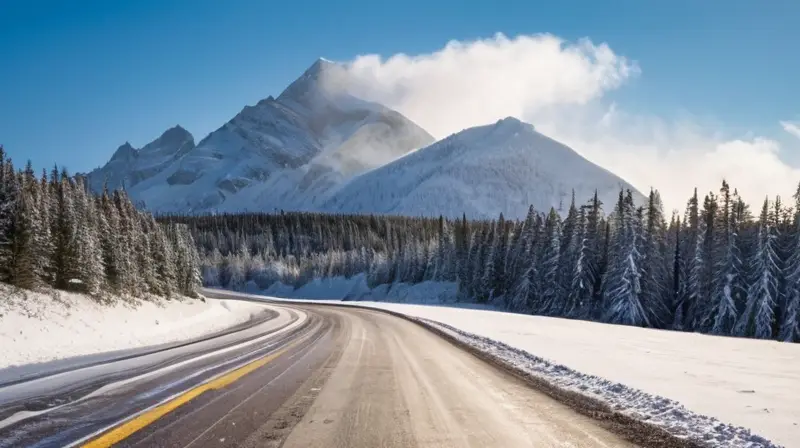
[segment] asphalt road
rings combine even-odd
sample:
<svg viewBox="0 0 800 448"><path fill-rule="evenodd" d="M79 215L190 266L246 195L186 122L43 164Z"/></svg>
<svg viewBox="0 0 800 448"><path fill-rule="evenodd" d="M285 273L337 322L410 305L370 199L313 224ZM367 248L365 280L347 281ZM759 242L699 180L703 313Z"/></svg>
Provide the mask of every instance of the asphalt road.
<svg viewBox="0 0 800 448"><path fill-rule="evenodd" d="M0 446L44 446L237 447L618 447L633 446L594 421L539 392L520 379L489 364L413 322L381 312L347 307L283 304L274 307L295 317L291 324L266 334L248 345L219 353L206 353L204 358L172 368L172 362L164 362L165 372L105 385L81 398L3 427L0 421Z"/></svg>

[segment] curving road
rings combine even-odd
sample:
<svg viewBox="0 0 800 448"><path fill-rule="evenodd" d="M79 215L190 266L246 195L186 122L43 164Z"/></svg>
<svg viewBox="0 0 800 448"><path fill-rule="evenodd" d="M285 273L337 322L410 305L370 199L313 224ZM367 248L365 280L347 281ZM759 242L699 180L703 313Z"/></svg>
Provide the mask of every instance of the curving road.
<svg viewBox="0 0 800 448"><path fill-rule="evenodd" d="M528 384L464 351L416 323L382 312L348 307L282 303L265 305L274 310L272 318L239 338L228 334L224 344L208 343L192 357L192 345L182 347L180 358L161 351L158 362L127 358L128 374L110 374L115 362L104 364L104 373L114 378L91 377L74 390L62 381L59 388L17 399L15 411L0 422L0 446L254 447L623 447L632 445L593 421L531 388ZM24 382L0 388L0 419L8 404L8 388L25 386ZM211 296L231 298L231 293L207 292ZM27 404L28 410L20 412L20 403Z"/></svg>

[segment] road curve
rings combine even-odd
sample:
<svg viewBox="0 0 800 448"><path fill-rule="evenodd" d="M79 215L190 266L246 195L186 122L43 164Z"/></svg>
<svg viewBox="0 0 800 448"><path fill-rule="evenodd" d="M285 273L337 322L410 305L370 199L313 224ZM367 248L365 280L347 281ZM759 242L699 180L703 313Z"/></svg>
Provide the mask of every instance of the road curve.
<svg viewBox="0 0 800 448"><path fill-rule="evenodd" d="M415 323L377 311L338 309L329 312L344 323L343 347L339 361L311 407L285 440L284 447L555 447L619 447L631 445L563 405L536 391L520 380L467 353ZM247 446L264 446L256 435Z"/></svg>
<svg viewBox="0 0 800 448"><path fill-rule="evenodd" d="M88 435L172 395L183 391L227 371L276 351L312 328L313 321L304 314L286 307L265 307L267 314L256 316L252 322L212 335L183 343L167 345L126 352L123 357L113 353L99 362L66 362L71 368L38 372L18 380L0 384L0 448L15 446L62 446Z"/></svg>
<svg viewBox="0 0 800 448"><path fill-rule="evenodd" d="M98 396L81 407L54 416L60 424L51 427L74 428L93 421L91 430L78 431L72 439L65 439L63 430L41 433L42 438L16 438L27 446L246 447L539 447L619 447L634 446L590 420L532 388L527 383L466 352L417 323L378 311L340 306L283 303L277 306L308 316L308 325L255 354L243 362L176 392L158 394L175 376L140 382L121 392ZM153 400L128 410L124 405L131 397L154 396ZM193 375L188 371L179 371L182 376Z"/></svg>

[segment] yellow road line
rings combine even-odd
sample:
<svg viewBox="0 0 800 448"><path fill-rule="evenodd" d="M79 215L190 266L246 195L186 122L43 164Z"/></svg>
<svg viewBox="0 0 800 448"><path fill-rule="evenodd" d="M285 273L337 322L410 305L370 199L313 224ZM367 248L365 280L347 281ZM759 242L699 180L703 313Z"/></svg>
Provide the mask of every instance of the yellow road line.
<svg viewBox="0 0 800 448"><path fill-rule="evenodd" d="M147 411L107 432L95 439L83 445L82 448L94 448L109 447L120 442L140 430L207 391L219 389L227 386L268 363L287 351L289 347L252 362L219 377L209 382L196 387L184 393L165 403Z"/></svg>

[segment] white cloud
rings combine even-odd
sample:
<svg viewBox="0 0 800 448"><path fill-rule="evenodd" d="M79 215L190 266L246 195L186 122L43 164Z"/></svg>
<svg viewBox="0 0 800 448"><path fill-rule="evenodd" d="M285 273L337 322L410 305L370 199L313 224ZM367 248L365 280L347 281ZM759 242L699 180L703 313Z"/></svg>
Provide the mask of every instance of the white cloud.
<svg viewBox="0 0 800 448"><path fill-rule="evenodd" d="M795 137L800 138L800 125L791 122L785 121L781 121L780 123L784 130Z"/></svg>
<svg viewBox="0 0 800 448"><path fill-rule="evenodd" d="M372 99L395 108L419 123L435 136L440 138L474 125L488 123L506 116L521 116L545 107L563 104L584 104L621 85L624 81L638 73L637 65L617 55L606 45L595 45L586 39L571 45L552 35L522 36L512 39L499 34L493 38L462 43L453 41L437 52L413 56L399 54L384 60L378 55L359 56L349 64L349 73L361 82L354 87L356 95Z"/></svg>
<svg viewBox="0 0 800 448"><path fill-rule="evenodd" d="M604 112L596 110L585 111L569 110L547 116L536 117L538 130L573 147L590 160L603 166L627 180L646 194L652 186L659 190L668 208L683 211L687 200L696 186L701 195L711 191L717 192L724 178L753 206L757 210L766 196L774 197L779 194L786 198L794 192L800 177L800 170L787 164L779 158L781 147L777 141L766 137L750 136L735 138L723 138L719 133L691 122L678 123L665 121L652 117L633 116L612 105Z"/></svg>
<svg viewBox="0 0 800 448"><path fill-rule="evenodd" d="M656 117L628 114L603 96L641 73L638 65L617 54L605 44L594 44L588 38L572 44L550 34L508 38L500 34L492 38L465 42L450 42L443 49L429 54L413 55L400 54L384 59L376 55L359 56L348 64L350 74L358 80L353 92L359 96L380 102L403 113L439 138L468 127L490 123L507 116L515 116L534 124L539 131L569 145L587 158L621 176L645 193L653 186L661 192L667 207L682 209L693 188L697 186L700 192L717 191L724 177L755 207L766 195L791 194L800 179L800 171L780 160L780 145L775 140L761 136L726 137L718 125L706 125L698 120L667 121ZM785 130L800 137L800 126L781 121Z"/></svg>

